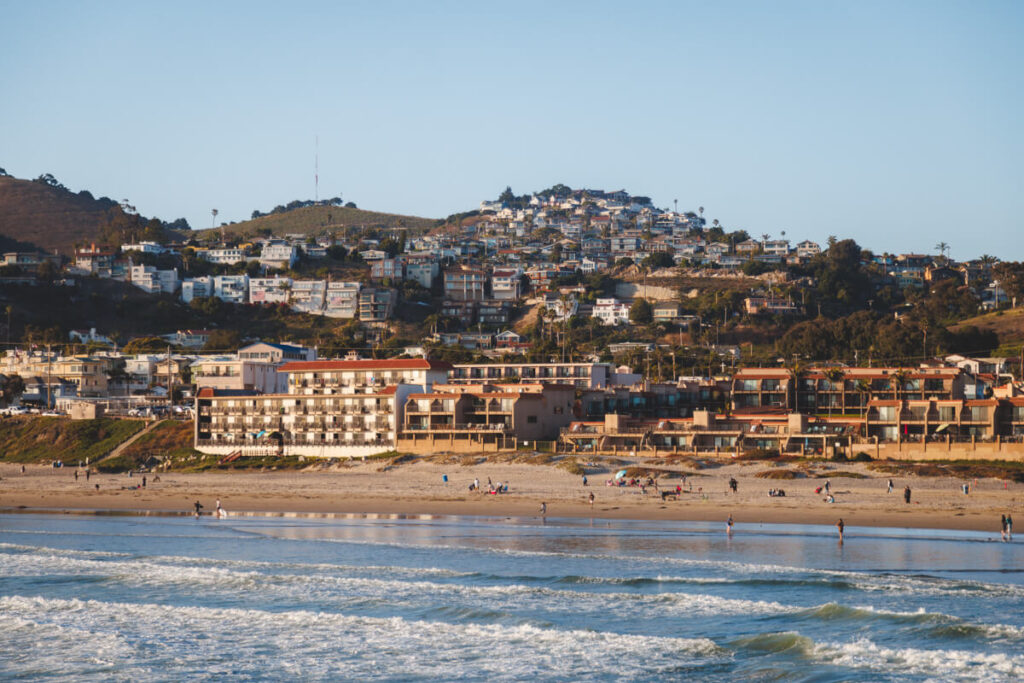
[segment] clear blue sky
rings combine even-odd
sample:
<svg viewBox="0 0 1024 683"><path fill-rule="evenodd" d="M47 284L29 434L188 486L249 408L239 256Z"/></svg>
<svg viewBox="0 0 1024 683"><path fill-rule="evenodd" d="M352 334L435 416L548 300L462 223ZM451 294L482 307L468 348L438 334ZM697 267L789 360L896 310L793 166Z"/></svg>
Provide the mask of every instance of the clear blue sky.
<svg viewBox="0 0 1024 683"><path fill-rule="evenodd" d="M314 196L314 138L319 135L320 197L341 195L363 208L436 217L471 208L510 185L518 194L560 183L650 195L658 206L701 207L728 228L823 241L831 233L878 251L928 251L944 240L958 259L986 254L1024 260L1022 159L1024 155L1024 2L1007 2L474 2L44 2L0 0L0 165L21 178L49 172L71 188L131 201L142 213L208 227L213 206L224 220L245 220L253 210Z"/></svg>

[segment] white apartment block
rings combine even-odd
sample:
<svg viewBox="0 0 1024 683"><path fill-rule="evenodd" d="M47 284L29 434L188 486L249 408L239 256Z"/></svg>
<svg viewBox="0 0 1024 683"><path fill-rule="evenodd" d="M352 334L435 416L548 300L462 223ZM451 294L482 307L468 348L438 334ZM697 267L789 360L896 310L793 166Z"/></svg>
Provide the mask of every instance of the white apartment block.
<svg viewBox="0 0 1024 683"><path fill-rule="evenodd" d="M272 241L264 244L260 258L260 263L265 267L283 269L291 268L297 260L298 256L298 251L296 245L276 241Z"/></svg>
<svg viewBox="0 0 1024 683"><path fill-rule="evenodd" d="M359 282L327 282L326 299L323 314L328 317L348 319L355 318L359 309L359 295L361 286Z"/></svg>
<svg viewBox="0 0 1024 683"><path fill-rule="evenodd" d="M210 276L193 278L186 278L181 284L180 298L186 304L197 298L205 298L213 296L214 288L214 278Z"/></svg>
<svg viewBox="0 0 1024 683"><path fill-rule="evenodd" d="M419 359L313 361L288 363L278 369L287 377L287 393L264 395L245 395L208 388L201 390L196 398L195 447L202 452L217 454L276 454L337 458L364 457L396 449L405 406L409 396L430 389L434 383L443 383L451 365Z"/></svg>
<svg viewBox="0 0 1024 683"><path fill-rule="evenodd" d="M592 317L597 318L605 325L614 325L624 324L629 322L629 305L614 298L598 298L593 307Z"/></svg>
<svg viewBox="0 0 1024 683"><path fill-rule="evenodd" d="M248 302L249 298L249 277L246 275L226 275L214 277L214 282L213 295L222 300L229 303L243 304Z"/></svg>
<svg viewBox="0 0 1024 683"><path fill-rule="evenodd" d="M517 300L521 295L521 280L523 272L520 268L496 268L492 273L491 279L492 289L492 298L498 300Z"/></svg>
<svg viewBox="0 0 1024 683"><path fill-rule="evenodd" d="M151 294L160 293L172 294L176 292L180 283L177 269L165 270L159 270L152 266L131 266L129 277L132 284Z"/></svg>
<svg viewBox="0 0 1024 683"><path fill-rule="evenodd" d="M199 250L197 253L200 258L213 263L225 265L232 265L246 261L246 257L244 251L240 248L217 248L211 249Z"/></svg>
<svg viewBox="0 0 1024 683"><path fill-rule="evenodd" d="M290 302L291 308L296 311L319 315L323 313L327 290L327 282L323 280L294 280L292 284Z"/></svg>
<svg viewBox="0 0 1024 683"><path fill-rule="evenodd" d="M253 278L249 280L249 303L256 304L267 304L288 303L292 286L292 278L282 277L272 278Z"/></svg>

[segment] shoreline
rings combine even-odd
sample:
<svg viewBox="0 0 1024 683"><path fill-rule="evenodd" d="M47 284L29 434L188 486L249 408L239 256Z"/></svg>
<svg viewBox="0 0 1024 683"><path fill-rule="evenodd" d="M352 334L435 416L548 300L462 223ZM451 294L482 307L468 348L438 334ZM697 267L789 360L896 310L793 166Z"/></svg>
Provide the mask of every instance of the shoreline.
<svg viewBox="0 0 1024 683"><path fill-rule="evenodd" d="M887 476L856 464L817 463L800 479L761 478L770 466L764 463L722 462L701 471L668 472L655 490L604 485L611 476L607 471L588 472L589 486L583 487L580 477L554 467L525 464L483 463L474 465L419 463L398 467L382 467L380 463L348 463L327 469L254 472L147 473L147 488L141 488L142 475L100 474L73 479L74 469L30 465L22 475L18 464L0 463L0 513L176 515L191 516L197 499L210 514L220 499L224 509L239 516L328 518L335 515L391 518L435 516L540 519L540 503L546 503L548 518L722 523L732 514L737 524L800 524L834 526L841 517L849 530L859 527L964 530L998 534L1000 515L1019 511L1024 498L1024 485L991 479L972 481L970 496L960 492L961 481L951 477L894 477L895 491L887 494ZM475 478L486 488L488 479L509 484L509 494L492 495L467 489ZM836 503L826 503L815 489L830 481ZM659 492L679 486L685 490L676 500L663 500ZM904 484L913 488L913 502L908 506L901 497ZM785 488L786 497L768 497L769 488ZM738 481L738 492L732 493L728 485L730 478ZM587 499L591 493L596 497L592 508Z"/></svg>

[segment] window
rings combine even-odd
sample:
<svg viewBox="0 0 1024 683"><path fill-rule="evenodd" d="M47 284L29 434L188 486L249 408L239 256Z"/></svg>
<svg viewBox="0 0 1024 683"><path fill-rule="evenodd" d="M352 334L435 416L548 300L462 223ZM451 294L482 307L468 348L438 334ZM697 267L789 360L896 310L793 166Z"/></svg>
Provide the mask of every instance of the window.
<svg viewBox="0 0 1024 683"><path fill-rule="evenodd" d="M537 422L537 416L533 415L529 415L531 416L527 416L527 423L530 424L536 424Z"/></svg>

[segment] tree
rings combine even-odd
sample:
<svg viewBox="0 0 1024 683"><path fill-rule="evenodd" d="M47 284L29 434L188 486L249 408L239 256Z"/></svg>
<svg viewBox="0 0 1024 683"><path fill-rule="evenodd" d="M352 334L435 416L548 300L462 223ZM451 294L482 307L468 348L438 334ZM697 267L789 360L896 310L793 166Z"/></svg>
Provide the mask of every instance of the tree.
<svg viewBox="0 0 1024 683"><path fill-rule="evenodd" d="M158 337L139 337L130 340L121 350L124 355L131 355L151 353L165 352L168 345L167 341Z"/></svg>
<svg viewBox="0 0 1024 683"><path fill-rule="evenodd" d="M635 324L650 324L653 320L653 308L651 304L647 299L641 298L637 298L631 306L629 314L630 321Z"/></svg>
<svg viewBox="0 0 1024 683"><path fill-rule="evenodd" d="M7 378L2 390L2 396L4 403L9 404L16 398L24 393L25 385L23 378L17 374L12 374Z"/></svg>
<svg viewBox="0 0 1024 683"><path fill-rule="evenodd" d="M649 255L642 261L642 265L646 268L654 270L662 268L667 268L675 266L674 258L667 252L662 251L653 253Z"/></svg>
<svg viewBox="0 0 1024 683"><path fill-rule="evenodd" d="M943 261L947 260L946 259L946 255L950 248L949 244L941 240L934 248L939 251Z"/></svg>
<svg viewBox="0 0 1024 683"><path fill-rule="evenodd" d="M828 369L824 374L830 385L830 389L834 392L838 386L839 396L842 406L842 412L845 413L845 393L843 384L845 377L845 372L840 368L834 367ZM829 416L832 416L834 405L834 395L829 400Z"/></svg>
<svg viewBox="0 0 1024 683"><path fill-rule="evenodd" d="M240 333L236 330L221 329L217 330L213 330L203 348L204 351L223 352L231 352L236 351L243 343Z"/></svg>
<svg viewBox="0 0 1024 683"><path fill-rule="evenodd" d="M806 372L806 367L797 359L795 359L785 367L789 374L791 389L788 393L787 398L791 396L792 400L791 409L797 412L799 408L798 403L799 384Z"/></svg>
<svg viewBox="0 0 1024 683"><path fill-rule="evenodd" d="M895 397L897 401L900 401L909 378L909 373L904 369L900 368L890 376L890 382L895 391Z"/></svg>
<svg viewBox="0 0 1024 683"><path fill-rule="evenodd" d="M861 398L860 405L862 412L866 412L868 403L870 399L871 385L867 379L861 379L857 380L855 388Z"/></svg>

